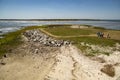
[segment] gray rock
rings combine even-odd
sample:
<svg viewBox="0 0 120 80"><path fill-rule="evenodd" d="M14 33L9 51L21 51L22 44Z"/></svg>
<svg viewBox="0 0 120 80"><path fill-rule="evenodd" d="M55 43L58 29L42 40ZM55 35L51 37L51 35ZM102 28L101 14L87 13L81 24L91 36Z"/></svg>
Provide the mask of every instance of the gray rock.
<svg viewBox="0 0 120 80"><path fill-rule="evenodd" d="M68 45L71 43L68 41L60 40L56 40L43 33L38 30L29 30L25 32L22 34L26 37L27 37L28 40L34 42L39 42L39 43L44 45L47 46L55 47L59 47L63 45Z"/></svg>

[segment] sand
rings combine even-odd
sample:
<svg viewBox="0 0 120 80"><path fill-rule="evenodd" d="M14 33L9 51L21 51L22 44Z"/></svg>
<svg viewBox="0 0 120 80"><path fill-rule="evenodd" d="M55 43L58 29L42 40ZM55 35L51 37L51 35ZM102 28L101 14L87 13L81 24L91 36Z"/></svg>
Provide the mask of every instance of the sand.
<svg viewBox="0 0 120 80"><path fill-rule="evenodd" d="M37 47L41 47L40 45L36 44L34 44L26 43L15 50L5 58L0 59L0 63L1 62L7 63L4 65L0 64L0 80L120 80L120 65L114 66L115 68L115 76L113 77L111 77L100 71L104 64L110 63L113 64L120 61L119 56L120 58L120 53L118 52L115 53L109 57L105 56L101 56L106 59L106 63L101 63L97 61L92 60L89 58L83 55L76 47L72 45L59 47L60 48L51 48L45 47L46 49L46 51L40 52L44 49L39 49L40 51L39 53L35 53L30 50L37 46ZM31 44L32 46L30 46ZM33 45L34 47L32 47ZM48 48L48 52L47 50ZM110 61L111 60L113 61Z"/></svg>

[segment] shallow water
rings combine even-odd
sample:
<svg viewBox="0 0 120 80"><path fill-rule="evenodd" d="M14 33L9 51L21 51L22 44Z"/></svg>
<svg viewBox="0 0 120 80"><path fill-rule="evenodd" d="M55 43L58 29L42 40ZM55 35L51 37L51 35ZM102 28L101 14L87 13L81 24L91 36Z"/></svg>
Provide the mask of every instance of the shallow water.
<svg viewBox="0 0 120 80"><path fill-rule="evenodd" d="M9 32L14 31L26 26L39 25L54 24L82 24L91 25L95 26L102 27L109 29L111 29L120 30L120 21L0 21L0 34Z"/></svg>

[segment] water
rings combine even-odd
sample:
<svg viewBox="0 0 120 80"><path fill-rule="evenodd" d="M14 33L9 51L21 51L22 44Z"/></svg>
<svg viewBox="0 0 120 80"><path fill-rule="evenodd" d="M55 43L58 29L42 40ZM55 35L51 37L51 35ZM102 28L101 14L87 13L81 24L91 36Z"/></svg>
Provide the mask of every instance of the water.
<svg viewBox="0 0 120 80"><path fill-rule="evenodd" d="M1 34L9 32L14 31L26 26L40 25L53 24L82 24L91 25L95 26L102 27L109 29L111 29L120 30L120 21L0 21L0 34Z"/></svg>

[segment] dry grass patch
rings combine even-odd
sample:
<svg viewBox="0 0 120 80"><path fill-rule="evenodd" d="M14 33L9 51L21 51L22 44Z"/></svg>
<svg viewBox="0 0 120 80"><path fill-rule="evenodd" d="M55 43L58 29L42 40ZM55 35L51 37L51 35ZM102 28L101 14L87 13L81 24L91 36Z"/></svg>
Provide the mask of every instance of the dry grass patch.
<svg viewBox="0 0 120 80"><path fill-rule="evenodd" d="M101 71L109 76L114 77L115 75L115 69L112 64L108 64L104 65L104 66L101 70Z"/></svg>
<svg viewBox="0 0 120 80"><path fill-rule="evenodd" d="M119 33L120 35L120 30L116 31L118 30L106 30L108 31L104 32L106 37L108 33L109 34L111 38L111 39L120 40Z"/></svg>

